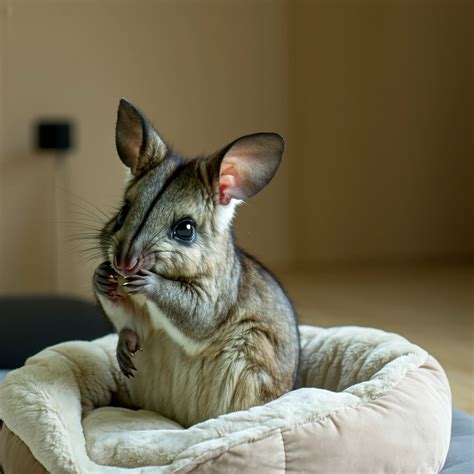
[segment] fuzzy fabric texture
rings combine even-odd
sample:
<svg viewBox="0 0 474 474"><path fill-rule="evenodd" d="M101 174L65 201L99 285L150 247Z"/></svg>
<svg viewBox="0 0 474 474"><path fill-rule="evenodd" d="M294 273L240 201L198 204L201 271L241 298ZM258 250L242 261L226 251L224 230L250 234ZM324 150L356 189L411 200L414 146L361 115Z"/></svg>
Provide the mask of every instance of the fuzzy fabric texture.
<svg viewBox="0 0 474 474"><path fill-rule="evenodd" d="M220 462L220 472L236 472L242 459L260 472L267 472L264 467L265 459L271 456L280 467L270 467L268 472L291 471L288 466L293 462L296 470L312 470L318 464L322 470L335 472L345 466L343 442L360 453L365 444L376 441L382 446L379 451L353 461L354 470L366 466L365 472L436 472L443 464L449 446L451 403L449 385L442 369L425 351L398 335L368 328L344 327L324 329L301 325L302 347L302 379L304 387L265 405L211 419L187 429L157 414L143 410L134 411L111 406L117 398L133 405L125 379L118 369L115 358L116 336L110 335L92 342L68 342L51 347L29 359L24 367L10 373L0 387L0 418L30 449L34 457L49 471L55 473L141 473L188 472L196 469L200 472L216 472L210 468ZM337 449L340 443L342 460L332 460L331 449ZM314 443L332 443L320 451Z"/></svg>

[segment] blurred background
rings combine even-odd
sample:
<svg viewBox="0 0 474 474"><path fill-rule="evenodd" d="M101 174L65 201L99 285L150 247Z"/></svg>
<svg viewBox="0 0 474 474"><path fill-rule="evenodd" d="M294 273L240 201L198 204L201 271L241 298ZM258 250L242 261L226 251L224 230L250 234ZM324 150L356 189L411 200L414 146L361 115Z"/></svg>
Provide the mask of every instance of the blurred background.
<svg viewBox="0 0 474 474"><path fill-rule="evenodd" d="M167 141L184 154L211 152L243 134L259 131L277 131L287 139L287 150L282 167L269 187L240 209L236 224L240 245L264 261L286 285L304 322L324 326L347 324L373 326L400 333L431 351L444 365L453 386L455 405L473 413L473 209L474 197L473 2L468 0L179 0L0 0L0 291L1 295L60 294L92 300L91 277L97 262L81 252L88 244L73 238L82 226L101 226L103 212L110 214L119 204L126 172L115 154L114 133L117 104L123 95L142 109ZM69 120L73 125L73 148L66 153L40 152L35 147L36 124L42 120Z"/></svg>

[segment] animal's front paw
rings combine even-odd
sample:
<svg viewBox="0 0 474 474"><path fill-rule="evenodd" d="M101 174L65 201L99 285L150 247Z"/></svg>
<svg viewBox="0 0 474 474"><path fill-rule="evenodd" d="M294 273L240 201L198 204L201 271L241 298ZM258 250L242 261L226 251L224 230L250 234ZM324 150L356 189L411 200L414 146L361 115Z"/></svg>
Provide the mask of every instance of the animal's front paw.
<svg viewBox="0 0 474 474"><path fill-rule="evenodd" d="M147 296L151 296L155 292L158 285L158 275L148 270L142 269L138 273L126 277L126 281L122 284L127 294L131 295L138 294L142 294Z"/></svg>
<svg viewBox="0 0 474 474"><path fill-rule="evenodd" d="M134 375L132 371L137 369L133 363L132 359L137 351L142 349L138 341L138 337L136 333L130 329L123 329L120 333L116 353L119 366L122 372L127 378Z"/></svg>
<svg viewBox="0 0 474 474"><path fill-rule="evenodd" d="M98 266L94 273L93 282L94 288L97 294L104 296L113 301L116 301L122 298L122 296L119 291L118 282L118 275L113 268L110 262L104 262Z"/></svg>

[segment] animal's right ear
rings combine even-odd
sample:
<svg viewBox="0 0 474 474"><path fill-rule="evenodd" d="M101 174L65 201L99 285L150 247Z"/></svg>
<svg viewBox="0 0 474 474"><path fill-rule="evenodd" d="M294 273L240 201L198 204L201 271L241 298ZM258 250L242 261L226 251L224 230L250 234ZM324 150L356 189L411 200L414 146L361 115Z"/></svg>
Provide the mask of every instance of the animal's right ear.
<svg viewBox="0 0 474 474"><path fill-rule="evenodd" d="M122 98L119 105L116 127L116 146L118 154L121 160L131 171L133 175L138 176L142 175L157 165L166 155L168 150L167 146L141 111L127 100Z"/></svg>

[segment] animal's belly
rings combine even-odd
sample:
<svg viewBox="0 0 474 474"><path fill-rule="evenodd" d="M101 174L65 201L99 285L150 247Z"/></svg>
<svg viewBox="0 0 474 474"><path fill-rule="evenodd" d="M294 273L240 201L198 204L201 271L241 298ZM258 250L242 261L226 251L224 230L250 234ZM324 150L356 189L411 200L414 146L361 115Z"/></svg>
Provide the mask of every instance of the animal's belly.
<svg viewBox="0 0 474 474"><path fill-rule="evenodd" d="M148 303L149 324L139 324L139 338L144 352L137 352L134 360L137 370L134 377L128 380L133 403L138 407L157 412L185 426L191 425L229 412L232 406L232 401L242 373L246 372L248 361L242 355L242 346L245 346L245 336L238 337L232 332L227 338L225 333L215 339L211 338L204 343L194 341L179 332L154 304ZM248 386L249 392L257 392L256 388ZM240 341L236 345L233 340Z"/></svg>
<svg viewBox="0 0 474 474"><path fill-rule="evenodd" d="M143 352L137 353L135 363L137 370L134 377L129 380L133 401L138 407L157 412L176 421L184 426L188 426L209 417L213 411L212 405L219 399L212 395L212 386L205 379L205 373L202 369L202 358L189 356L162 330L157 329L151 332L143 342Z"/></svg>

